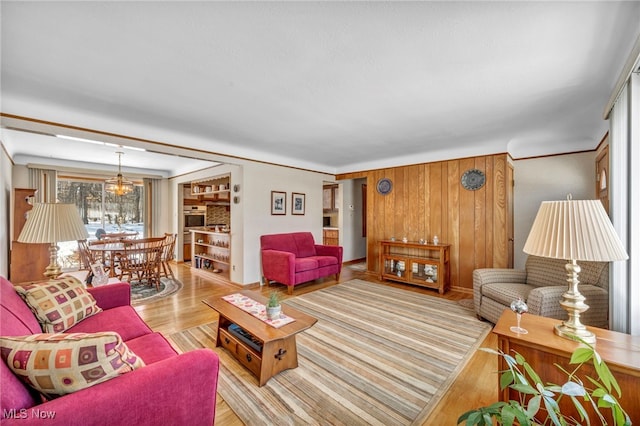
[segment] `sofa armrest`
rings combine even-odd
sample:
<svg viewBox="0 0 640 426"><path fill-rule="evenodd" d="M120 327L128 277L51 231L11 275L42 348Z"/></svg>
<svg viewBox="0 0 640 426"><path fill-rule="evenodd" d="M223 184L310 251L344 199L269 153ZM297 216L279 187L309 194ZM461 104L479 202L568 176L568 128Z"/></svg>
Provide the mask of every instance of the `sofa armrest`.
<svg viewBox="0 0 640 426"><path fill-rule="evenodd" d="M568 314L560 304L563 295L567 290L567 286L549 286L545 287L538 287L532 290L528 296L527 303L530 313L541 316L563 320L567 319ZM585 284L580 284L579 289L581 294L586 298L585 302L590 308L580 316L582 324L604 328L608 328L608 315L609 295L605 290L598 286Z"/></svg>
<svg viewBox="0 0 640 426"><path fill-rule="evenodd" d="M287 285L295 285L295 263L296 255L290 252L275 250L261 250L262 262L262 267L264 279L272 280Z"/></svg>
<svg viewBox="0 0 640 426"><path fill-rule="evenodd" d="M567 314L566 312L559 303L562 298L563 293L567 291L567 286L547 286L545 287L537 287L532 290L527 298L528 312L535 315L558 319L567 319Z"/></svg>
<svg viewBox="0 0 640 426"><path fill-rule="evenodd" d="M482 286L489 284L499 283L526 284L526 271L522 269L494 268L481 268L473 270L473 284L474 306L475 311L479 316L482 300Z"/></svg>
<svg viewBox="0 0 640 426"><path fill-rule="evenodd" d="M339 263L340 267L342 266L343 252L343 246L323 245L316 244L315 247L317 255L324 256L333 256L337 258Z"/></svg>
<svg viewBox="0 0 640 426"><path fill-rule="evenodd" d="M93 296L96 301L98 306L104 310L122 306L130 305L131 301L131 296L130 285L127 283L116 283L103 286L87 288L88 292Z"/></svg>
<svg viewBox="0 0 640 426"><path fill-rule="evenodd" d="M211 426L214 420L219 362L218 355L209 349L198 349L154 363L95 386L49 401L26 410L27 419L18 418L4 420L2 424L10 424L75 425L97 425L122 424L143 425L182 424ZM46 418L38 418L36 413L51 415Z"/></svg>

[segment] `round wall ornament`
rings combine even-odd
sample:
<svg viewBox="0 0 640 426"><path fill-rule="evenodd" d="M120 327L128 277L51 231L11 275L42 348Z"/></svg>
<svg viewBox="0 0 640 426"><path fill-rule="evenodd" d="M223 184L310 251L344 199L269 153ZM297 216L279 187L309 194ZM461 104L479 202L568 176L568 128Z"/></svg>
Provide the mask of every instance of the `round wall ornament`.
<svg viewBox="0 0 640 426"><path fill-rule="evenodd" d="M381 178L377 183L376 188L379 193L383 195L386 195L390 193L392 189L392 183L390 179L386 178Z"/></svg>
<svg viewBox="0 0 640 426"><path fill-rule="evenodd" d="M474 191L479 189L484 185L486 180L485 175L481 170L475 169L469 169L462 175L461 180L462 185L465 189Z"/></svg>

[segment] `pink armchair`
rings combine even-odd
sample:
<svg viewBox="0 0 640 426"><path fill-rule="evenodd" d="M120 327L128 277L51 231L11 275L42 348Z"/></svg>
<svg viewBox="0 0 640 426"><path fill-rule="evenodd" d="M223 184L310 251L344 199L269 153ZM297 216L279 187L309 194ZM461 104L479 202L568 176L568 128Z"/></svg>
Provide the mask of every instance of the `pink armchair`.
<svg viewBox="0 0 640 426"><path fill-rule="evenodd" d="M264 282L275 281L288 286L288 293L292 295L294 286L309 281L335 274L338 281L342 266L343 250L342 246L329 246L315 244L313 236L310 232L289 233L265 235L261 236L261 254Z"/></svg>
<svg viewBox="0 0 640 426"><path fill-rule="evenodd" d="M199 349L178 355L161 334L153 332L142 320L130 304L130 288L126 282L88 289L103 311L81 321L65 332L72 333L88 333L104 331L117 331L129 348L145 362L145 366L102 383L54 399L44 400L12 372L4 362L0 360L0 419L2 424L91 425L124 424L147 425L171 424L210 425L214 422L219 359L216 353L208 349ZM24 336L43 332L37 319L9 281L0 276L0 336Z"/></svg>

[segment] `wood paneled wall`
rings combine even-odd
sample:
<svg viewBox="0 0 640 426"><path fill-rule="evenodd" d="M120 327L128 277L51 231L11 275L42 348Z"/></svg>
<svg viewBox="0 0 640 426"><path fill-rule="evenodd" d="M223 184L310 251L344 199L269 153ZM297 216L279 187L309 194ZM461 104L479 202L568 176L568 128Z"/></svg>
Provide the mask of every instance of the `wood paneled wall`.
<svg viewBox="0 0 640 426"><path fill-rule="evenodd" d="M513 171L508 154L493 155L375 170L364 172L339 175L338 179L367 177L367 265L369 271L378 271L378 241L394 236L398 239L405 237L414 242L422 238L431 240L437 234L441 243L451 244L451 285L455 288L472 291L472 273L475 268L490 267L504 268L513 266L513 183ZM465 190L461 184L461 176L466 170L476 168L486 174L486 183L481 189L474 191ZM385 177L391 179L394 187L389 195L381 195L375 190L378 180Z"/></svg>

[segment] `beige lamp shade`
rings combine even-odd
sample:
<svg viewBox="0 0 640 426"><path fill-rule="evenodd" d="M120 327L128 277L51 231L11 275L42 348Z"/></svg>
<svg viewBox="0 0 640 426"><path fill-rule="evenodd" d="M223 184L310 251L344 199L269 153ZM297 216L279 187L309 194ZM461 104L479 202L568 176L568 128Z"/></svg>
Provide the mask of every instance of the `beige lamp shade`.
<svg viewBox="0 0 640 426"><path fill-rule="evenodd" d="M53 243L84 239L88 238L88 234L77 209L75 205L71 204L49 203L36 203L30 212L29 210L26 222L18 238L18 242L27 243Z"/></svg>
<svg viewBox="0 0 640 426"><path fill-rule="evenodd" d="M628 259L628 256L611 222L599 200L564 200L562 201L548 201L542 202L523 250L527 254L544 257L569 260L594 261L615 261Z"/></svg>

